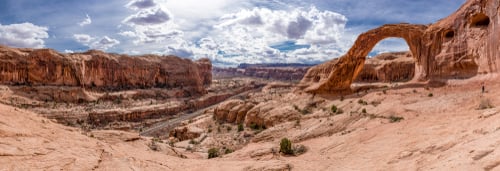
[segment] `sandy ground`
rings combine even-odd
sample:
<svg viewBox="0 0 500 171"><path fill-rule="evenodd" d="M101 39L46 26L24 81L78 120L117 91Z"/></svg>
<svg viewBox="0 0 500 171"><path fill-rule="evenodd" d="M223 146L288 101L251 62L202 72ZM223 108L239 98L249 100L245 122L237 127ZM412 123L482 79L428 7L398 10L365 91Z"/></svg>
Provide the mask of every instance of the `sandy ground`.
<svg viewBox="0 0 500 171"><path fill-rule="evenodd" d="M154 151L149 148L150 138L140 137L135 133L115 131L103 131L83 132L79 129L63 126L25 110L1 104L0 111L0 170L189 170L380 170L500 170L500 152L497 148L500 144L500 118L498 107L500 103L500 85L495 74L466 80L450 80L447 86L436 88L392 88L385 91L377 90L345 97L342 101L337 98L328 98L315 110L302 118L300 127L293 127L293 121L282 123L266 130L254 138L270 136L271 138L253 141L235 152L216 159L182 159L177 154L191 155L183 149L171 148L166 144L160 144L162 150ZM272 153L272 148L277 148L282 137L289 137L297 144L305 145L309 150L304 154L290 157ZM312 100L320 100L323 98L306 95L288 94L290 103L306 103ZM333 104L346 111L340 115L328 115L324 108L328 108ZM488 100L492 108L478 110L480 103ZM398 122L392 122L384 117L397 116L405 118ZM486 93L481 93L481 84L486 81ZM356 103L361 99L370 104L366 105ZM364 108L368 113L362 116L359 112ZM199 153L198 156L206 157L206 153ZM373 101L381 104L371 105ZM378 117L366 117L370 115Z"/></svg>

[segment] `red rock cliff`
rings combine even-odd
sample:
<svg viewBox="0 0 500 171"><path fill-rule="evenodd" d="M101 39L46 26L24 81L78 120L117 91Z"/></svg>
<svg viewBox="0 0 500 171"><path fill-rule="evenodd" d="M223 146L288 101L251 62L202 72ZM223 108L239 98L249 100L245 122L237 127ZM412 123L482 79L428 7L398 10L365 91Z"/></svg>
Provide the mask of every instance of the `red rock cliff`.
<svg viewBox="0 0 500 171"><path fill-rule="evenodd" d="M207 60L201 60L202 62L195 63L188 59L184 59L173 56L160 56L154 55L132 56L105 53L100 51L92 50L84 53L62 54L50 49L17 49L0 46L0 83L10 85L25 85L40 86L44 85L57 86L71 86L102 90L119 90L141 88L164 88L181 87L185 90L195 94L202 94L207 92L202 85L210 83L211 75L211 63Z"/></svg>

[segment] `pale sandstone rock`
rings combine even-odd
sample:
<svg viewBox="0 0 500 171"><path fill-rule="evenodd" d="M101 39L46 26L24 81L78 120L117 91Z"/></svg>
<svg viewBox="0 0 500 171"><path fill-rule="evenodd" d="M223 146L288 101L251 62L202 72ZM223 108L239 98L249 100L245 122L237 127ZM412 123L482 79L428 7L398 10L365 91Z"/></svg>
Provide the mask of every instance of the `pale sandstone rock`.
<svg viewBox="0 0 500 171"><path fill-rule="evenodd" d="M313 67L306 73L298 88L310 93L330 93L350 91L350 85L357 77L363 68L367 55L378 42L388 37L399 37L405 39L416 62L414 81L437 81L452 78L468 78L481 74L498 72L500 64L500 26L498 7L500 2L496 0L468 0L457 12L442 20L430 25L402 24L388 24L361 34L348 52L337 60L333 60Z"/></svg>

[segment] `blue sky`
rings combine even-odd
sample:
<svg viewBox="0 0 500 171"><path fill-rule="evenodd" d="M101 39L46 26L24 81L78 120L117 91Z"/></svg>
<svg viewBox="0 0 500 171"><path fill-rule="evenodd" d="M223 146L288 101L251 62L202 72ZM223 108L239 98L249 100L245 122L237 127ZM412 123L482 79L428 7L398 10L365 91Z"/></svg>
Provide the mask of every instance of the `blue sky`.
<svg viewBox="0 0 500 171"><path fill-rule="evenodd" d="M189 0L88 0L84 1L56 0L35 1L31 0L1 0L0 8L0 43L14 47L51 48L67 53L98 49L109 52L136 54L172 54L193 59L208 57L218 66L232 66L242 63L266 63L270 62L309 63L319 63L345 54L358 34L386 23L406 23L429 24L447 16L458 9L465 0L450 0L446 1L424 0L252 0L213 0L209 1ZM377 45L371 54L382 52L407 50L407 45L400 39L386 39Z"/></svg>

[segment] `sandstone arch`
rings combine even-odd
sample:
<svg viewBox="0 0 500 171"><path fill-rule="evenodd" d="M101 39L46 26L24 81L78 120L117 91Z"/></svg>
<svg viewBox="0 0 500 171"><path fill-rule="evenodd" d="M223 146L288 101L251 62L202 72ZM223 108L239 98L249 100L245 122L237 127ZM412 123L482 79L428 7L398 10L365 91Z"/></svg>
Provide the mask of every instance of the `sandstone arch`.
<svg viewBox="0 0 500 171"><path fill-rule="evenodd" d="M310 69L301 82L300 86L307 92L314 93L338 92L350 90L350 85L361 71L363 67L368 54L379 41L388 38L395 37L404 39L417 62L415 77L418 78L425 77L426 65L421 64L426 62L420 57L423 45L421 38L427 28L425 25L401 24L390 24L371 30L360 35L350 50L343 56L337 60L328 62L315 67L320 69Z"/></svg>

